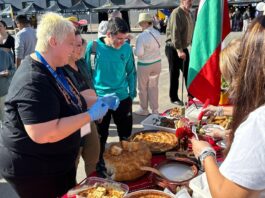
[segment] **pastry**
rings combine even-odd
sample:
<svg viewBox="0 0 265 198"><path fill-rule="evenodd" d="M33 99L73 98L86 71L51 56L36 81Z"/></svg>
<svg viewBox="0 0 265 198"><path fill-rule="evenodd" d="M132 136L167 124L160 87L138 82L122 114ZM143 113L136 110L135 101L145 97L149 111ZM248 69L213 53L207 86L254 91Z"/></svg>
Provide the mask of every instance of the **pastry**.
<svg viewBox="0 0 265 198"><path fill-rule="evenodd" d="M133 142L123 141L121 142L112 144L104 153L104 157L105 165L107 170L107 174L115 181L124 181L133 180L143 176L146 172L139 169L139 167L144 166L150 166L151 164L152 153L151 153L149 148L146 144L139 142Z"/></svg>
<svg viewBox="0 0 265 198"><path fill-rule="evenodd" d="M103 184L97 184L97 183L93 186L91 186L86 189L87 190L82 190L82 191L78 193L78 198L122 198L125 194L125 192L121 189L118 187L107 183Z"/></svg>
<svg viewBox="0 0 265 198"><path fill-rule="evenodd" d="M132 141L137 142L142 142L148 145L152 153L153 152L164 152L172 149L177 146L177 139L174 133L166 132L162 131L158 131L156 132L144 132L136 134L131 138Z"/></svg>

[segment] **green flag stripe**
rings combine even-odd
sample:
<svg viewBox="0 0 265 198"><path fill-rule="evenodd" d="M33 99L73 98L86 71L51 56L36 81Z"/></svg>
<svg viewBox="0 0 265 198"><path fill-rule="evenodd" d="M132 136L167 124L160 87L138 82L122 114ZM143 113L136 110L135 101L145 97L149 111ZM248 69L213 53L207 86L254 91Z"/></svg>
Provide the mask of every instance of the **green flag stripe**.
<svg viewBox="0 0 265 198"><path fill-rule="evenodd" d="M189 87L195 77L200 71L210 57L214 52L218 46L221 41L222 29L221 30L222 20L222 10L219 8L222 8L222 0L206 0L202 6L198 14L194 32L191 54L191 58L189 66L188 87Z"/></svg>

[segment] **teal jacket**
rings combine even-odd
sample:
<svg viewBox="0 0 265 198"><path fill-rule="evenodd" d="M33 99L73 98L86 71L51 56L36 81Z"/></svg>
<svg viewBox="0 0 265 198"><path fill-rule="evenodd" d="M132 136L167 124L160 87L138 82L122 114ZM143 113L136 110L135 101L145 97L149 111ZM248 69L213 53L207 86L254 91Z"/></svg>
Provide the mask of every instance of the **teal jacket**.
<svg viewBox="0 0 265 198"><path fill-rule="evenodd" d="M103 96L110 93L116 93L120 100L126 99L129 95L133 99L136 95L136 71L134 61L133 53L131 48L129 44L125 43L120 49L116 49L107 45L99 39L97 39L96 52L94 59L95 60L91 60L91 51L93 45L93 41L88 43L85 55L85 60L88 66L88 70L92 73L92 78L95 89L98 96ZM91 63L95 65L92 68Z"/></svg>

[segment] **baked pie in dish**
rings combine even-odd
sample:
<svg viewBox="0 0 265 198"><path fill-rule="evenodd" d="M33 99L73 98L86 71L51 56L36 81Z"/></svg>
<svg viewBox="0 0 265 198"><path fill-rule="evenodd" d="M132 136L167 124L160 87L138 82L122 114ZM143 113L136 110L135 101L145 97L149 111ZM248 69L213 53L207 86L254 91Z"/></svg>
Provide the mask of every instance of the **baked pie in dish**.
<svg viewBox="0 0 265 198"><path fill-rule="evenodd" d="M135 134L131 137L131 141L136 142L142 142L146 144L147 144L151 151L151 152L156 153L165 152L170 150L176 147L177 145L177 138L174 133L167 132L163 131L143 131Z"/></svg>

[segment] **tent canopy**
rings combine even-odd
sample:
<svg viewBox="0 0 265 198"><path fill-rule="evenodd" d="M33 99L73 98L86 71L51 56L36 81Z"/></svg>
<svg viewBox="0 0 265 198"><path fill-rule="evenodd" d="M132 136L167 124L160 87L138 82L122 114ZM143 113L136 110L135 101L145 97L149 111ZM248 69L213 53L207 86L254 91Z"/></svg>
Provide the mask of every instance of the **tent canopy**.
<svg viewBox="0 0 265 198"><path fill-rule="evenodd" d="M121 8L122 10L137 9L147 9L151 7L151 5L146 3L142 0L131 0L128 4L122 5L121 4Z"/></svg>
<svg viewBox="0 0 265 198"><path fill-rule="evenodd" d="M258 3L262 1L263 0L231 0L227 2L230 4L245 4Z"/></svg>
<svg viewBox="0 0 265 198"><path fill-rule="evenodd" d="M16 13L20 10L20 9L16 7L11 4L9 4L5 9L1 11L0 15L7 15L13 13L11 12Z"/></svg>
<svg viewBox="0 0 265 198"><path fill-rule="evenodd" d="M44 8L41 7L32 2L32 3L29 4L26 8L22 9L19 11L18 10L18 14L25 14L29 15L39 13L45 10L44 9Z"/></svg>
<svg viewBox="0 0 265 198"><path fill-rule="evenodd" d="M177 0L154 0L152 3L152 4L151 8L154 9L170 8L175 8L179 5L179 1Z"/></svg>
<svg viewBox="0 0 265 198"><path fill-rule="evenodd" d="M121 6L122 5L118 5L114 4L111 0L108 0L106 3L101 6L94 9L93 10L97 12L105 12L109 10L120 10Z"/></svg>
<svg viewBox="0 0 265 198"><path fill-rule="evenodd" d="M96 8L95 7L88 3L82 0L80 1L76 4L71 7L70 7L66 9L65 8L65 12L86 12L92 9L92 8Z"/></svg>
<svg viewBox="0 0 265 198"><path fill-rule="evenodd" d="M58 12L62 12L67 9L69 8L61 4L57 1L56 0L55 4L52 5L45 9L43 10L45 11Z"/></svg>

